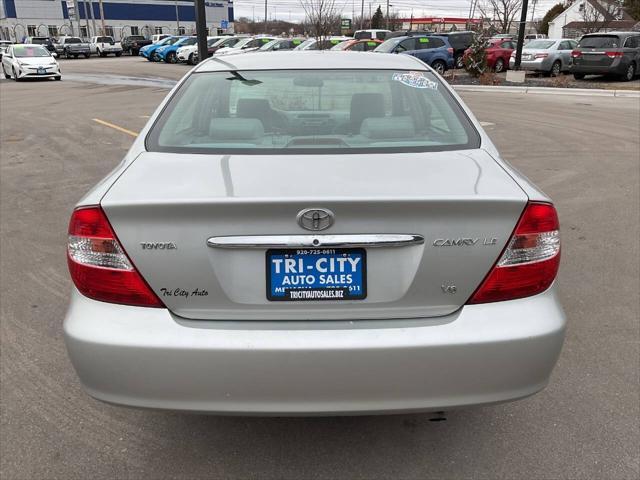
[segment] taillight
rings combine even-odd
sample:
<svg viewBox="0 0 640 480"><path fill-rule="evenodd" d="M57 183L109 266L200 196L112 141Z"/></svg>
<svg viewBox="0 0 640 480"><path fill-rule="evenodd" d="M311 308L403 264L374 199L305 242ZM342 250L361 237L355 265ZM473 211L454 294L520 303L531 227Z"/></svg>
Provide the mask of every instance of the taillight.
<svg viewBox="0 0 640 480"><path fill-rule="evenodd" d="M554 206L548 203L530 202L523 213L509 242L498 261L468 302L474 304L509 300L531 296L542 292L549 288L557 275L560 259L560 242L558 217Z"/></svg>
<svg viewBox="0 0 640 480"><path fill-rule="evenodd" d="M610 58L618 58L623 56L623 52L619 51L607 51L609 52L605 52L606 56Z"/></svg>
<svg viewBox="0 0 640 480"><path fill-rule="evenodd" d="M578 58L582 56L582 52L578 50L574 50L571 52L571 56L574 58Z"/></svg>
<svg viewBox="0 0 640 480"><path fill-rule="evenodd" d="M165 307L135 268L117 238L103 210L98 206L77 208L73 213L69 224L67 257L71 277L77 289L84 295L90 298L106 302L147 307Z"/></svg>
<svg viewBox="0 0 640 480"><path fill-rule="evenodd" d="M448 53L452 54L454 53L454 49L452 48L447 48Z"/></svg>
<svg viewBox="0 0 640 480"><path fill-rule="evenodd" d="M539 53L535 54L535 56L536 59L541 58L546 58L548 57L548 53Z"/></svg>

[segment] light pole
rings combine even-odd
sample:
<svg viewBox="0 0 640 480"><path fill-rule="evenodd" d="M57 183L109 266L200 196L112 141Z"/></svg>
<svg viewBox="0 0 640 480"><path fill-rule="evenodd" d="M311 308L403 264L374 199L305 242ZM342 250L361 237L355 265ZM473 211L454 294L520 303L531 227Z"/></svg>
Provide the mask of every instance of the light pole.
<svg viewBox="0 0 640 480"><path fill-rule="evenodd" d="M178 3L178 2L179 1L175 0L175 6L176 24L176 34L179 35L180 33L179 13Z"/></svg>
<svg viewBox="0 0 640 480"><path fill-rule="evenodd" d="M527 15L528 0L523 0L520 22L518 32L518 36L514 69L519 71L521 63L522 52L524 40L524 34Z"/></svg>
<svg viewBox="0 0 640 480"><path fill-rule="evenodd" d="M101 24L101 32L103 36L106 35L105 20L104 11L103 0L99 0L99 5Z"/></svg>
<svg viewBox="0 0 640 480"><path fill-rule="evenodd" d="M265 0L264 7L264 32L265 34L268 32L267 27L268 19L267 14L267 6L268 2L269 1Z"/></svg>
<svg viewBox="0 0 640 480"><path fill-rule="evenodd" d="M208 57L208 50L206 30L206 9L204 0L195 0L196 27L198 50L198 55L200 62Z"/></svg>

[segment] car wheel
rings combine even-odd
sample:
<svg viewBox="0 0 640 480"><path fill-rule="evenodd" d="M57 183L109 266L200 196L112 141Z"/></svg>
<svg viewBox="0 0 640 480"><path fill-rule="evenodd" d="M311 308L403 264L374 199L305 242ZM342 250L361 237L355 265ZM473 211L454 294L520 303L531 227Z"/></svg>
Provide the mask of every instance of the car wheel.
<svg viewBox="0 0 640 480"><path fill-rule="evenodd" d="M194 65L196 64L193 52L192 54L190 54L187 61L189 65Z"/></svg>
<svg viewBox="0 0 640 480"><path fill-rule="evenodd" d="M119 52L115 53L116 58L117 57L120 57L122 54L122 52Z"/></svg>
<svg viewBox="0 0 640 480"><path fill-rule="evenodd" d="M85 58L89 58L90 57L90 53L85 53L84 56Z"/></svg>
<svg viewBox="0 0 640 480"><path fill-rule="evenodd" d="M441 75L445 73L446 68L446 64L443 61L439 60L435 60L431 65L431 66L437 73Z"/></svg>
<svg viewBox="0 0 640 480"><path fill-rule="evenodd" d="M78 59L79 58L79 54L74 54L73 57L74 59Z"/></svg>
<svg viewBox="0 0 640 480"><path fill-rule="evenodd" d="M503 71L504 69L504 61L502 58L498 58L495 63L494 68L495 73L499 73Z"/></svg>
<svg viewBox="0 0 640 480"><path fill-rule="evenodd" d="M2 69L5 79L10 79L11 77L11 75L8 75L5 70L4 65L2 65Z"/></svg>
<svg viewBox="0 0 640 480"><path fill-rule="evenodd" d="M634 79L636 72L636 68L635 63L631 63L627 68L626 72L623 76L623 80L626 81L631 81Z"/></svg>
<svg viewBox="0 0 640 480"><path fill-rule="evenodd" d="M160 61L160 59L157 53L155 52L154 52L150 55L151 61L156 62Z"/></svg>
<svg viewBox="0 0 640 480"><path fill-rule="evenodd" d="M574 73L573 75L575 80L581 80L585 78L585 74L579 73Z"/></svg>
<svg viewBox="0 0 640 480"><path fill-rule="evenodd" d="M464 55L460 54L455 57L455 66L457 69L461 69L464 68L464 63L463 56Z"/></svg>
<svg viewBox="0 0 640 480"><path fill-rule="evenodd" d="M139 52L139 50L133 49L131 51L131 55L134 56L138 56Z"/></svg>
<svg viewBox="0 0 640 480"><path fill-rule="evenodd" d="M19 81L21 80L19 79L17 74L16 73L15 68L12 68L12 74L14 81L18 82Z"/></svg>
<svg viewBox="0 0 640 480"><path fill-rule="evenodd" d="M551 76L556 77L560 75L562 69L561 62L559 61L555 61L552 66L551 69L550 74L551 72Z"/></svg>
<svg viewBox="0 0 640 480"><path fill-rule="evenodd" d="M166 55L165 60L165 62L168 63L175 64L177 61L177 56L175 52L170 52Z"/></svg>
<svg viewBox="0 0 640 480"><path fill-rule="evenodd" d="M66 52L65 55L67 59L71 59L72 57L72 55L68 52Z"/></svg>

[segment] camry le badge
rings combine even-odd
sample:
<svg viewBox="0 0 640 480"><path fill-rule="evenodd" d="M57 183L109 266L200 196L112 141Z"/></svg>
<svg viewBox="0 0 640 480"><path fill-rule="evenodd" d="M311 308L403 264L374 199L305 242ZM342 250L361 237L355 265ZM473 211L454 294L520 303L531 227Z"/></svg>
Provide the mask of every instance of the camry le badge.
<svg viewBox="0 0 640 480"><path fill-rule="evenodd" d="M318 231L325 230L332 226L334 222L334 214L330 210L322 208L308 208L310 209L305 209L299 212L297 216L297 222L304 229L312 231Z"/></svg>

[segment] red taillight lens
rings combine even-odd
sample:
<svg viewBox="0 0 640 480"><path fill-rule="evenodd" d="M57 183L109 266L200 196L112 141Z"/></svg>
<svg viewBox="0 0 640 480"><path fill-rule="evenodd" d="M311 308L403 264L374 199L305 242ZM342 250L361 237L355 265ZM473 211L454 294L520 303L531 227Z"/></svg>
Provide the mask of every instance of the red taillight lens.
<svg viewBox="0 0 640 480"><path fill-rule="evenodd" d="M73 213L69 224L67 257L71 277L77 289L84 295L90 298L106 302L147 307L165 307L135 268L121 246L103 210L98 206L77 208Z"/></svg>
<svg viewBox="0 0 640 480"><path fill-rule="evenodd" d="M541 58L547 58L548 56L548 54L546 53L539 53L535 54L535 56L536 59Z"/></svg>
<svg viewBox="0 0 640 480"><path fill-rule="evenodd" d="M623 52L619 51L615 52L616 51L607 51L609 52L605 52L606 56L610 58L618 58L623 56Z"/></svg>
<svg viewBox="0 0 640 480"><path fill-rule="evenodd" d="M447 48L448 53L452 54L454 53L454 49L452 48Z"/></svg>
<svg viewBox="0 0 640 480"><path fill-rule="evenodd" d="M559 225L557 214L553 205L546 203L530 202L523 213L509 242L499 260L467 303L475 304L509 300L531 296L542 292L549 288L557 275L560 259L560 248Z"/></svg>
<svg viewBox="0 0 640 480"><path fill-rule="evenodd" d="M571 52L571 56L574 58L578 58L582 56L582 52L578 50L574 50Z"/></svg>

